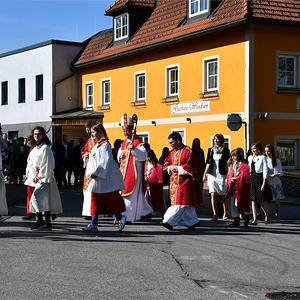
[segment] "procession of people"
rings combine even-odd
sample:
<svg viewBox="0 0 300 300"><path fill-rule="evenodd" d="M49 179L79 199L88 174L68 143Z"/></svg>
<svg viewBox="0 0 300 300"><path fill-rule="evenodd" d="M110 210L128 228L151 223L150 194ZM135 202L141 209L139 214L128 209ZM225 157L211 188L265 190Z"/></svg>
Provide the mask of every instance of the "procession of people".
<svg viewBox="0 0 300 300"><path fill-rule="evenodd" d="M242 219L245 227L258 225L257 216L259 208L263 210L266 224L271 223L269 203L273 202L276 210L276 220L280 222L280 200L285 198L280 178L283 174L280 159L276 157L273 145L266 145L264 151L260 142L253 143L250 148L250 155L246 159L242 148L236 148L231 151L225 146L223 134L215 134L212 147L208 149L206 161L198 138L194 138L192 147L183 144L182 137L179 132L172 132L167 138L170 148L165 147L159 160L149 144L144 144L137 134L137 116L124 113L121 118L121 125L125 140L115 140L113 149L103 125L94 121L87 122L85 126L88 139L84 145L83 137L75 147L67 142L67 136L63 135L63 140L52 145L43 127L35 127L26 141L27 161L25 172L27 190L26 219L34 219L35 223L31 227L32 231L52 230L52 222L62 211L62 204L59 189L69 187L71 174L66 180L66 171L75 173L74 189L83 191L82 217L90 221L82 230L86 232L98 232L100 215L112 216L112 223L118 224L118 232L122 231L126 225L137 221L150 219L155 212L161 214L161 225L170 231L179 226L194 230L201 225L196 209L203 204L203 186L207 184L211 200L212 222L218 221L221 209L223 213L223 220L232 219L230 227L239 227ZM4 156L8 147L0 124L0 222L8 212L5 186L4 167ZM167 197L163 188L168 184ZM73 163L76 158L77 166Z"/></svg>

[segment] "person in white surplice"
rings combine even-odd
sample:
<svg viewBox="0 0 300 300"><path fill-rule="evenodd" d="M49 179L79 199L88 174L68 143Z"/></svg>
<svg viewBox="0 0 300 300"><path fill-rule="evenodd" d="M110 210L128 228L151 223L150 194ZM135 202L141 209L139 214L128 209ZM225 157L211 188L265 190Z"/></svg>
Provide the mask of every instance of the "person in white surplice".
<svg viewBox="0 0 300 300"><path fill-rule="evenodd" d="M55 163L52 151L49 147L51 143L49 140L43 127L35 127L32 132L32 139L34 146L28 157L26 172L26 179L25 183L28 187L27 192L30 198L29 207L30 211L37 215L37 222L30 228L33 230L40 230L45 228L51 231L52 227L50 218L52 214L58 214L62 213L62 207L60 195L57 186L54 175L54 167ZM45 222L43 219L43 212L45 216Z"/></svg>
<svg viewBox="0 0 300 300"><path fill-rule="evenodd" d="M7 203L6 198L6 193L4 177L2 169L2 156L1 151L0 152L0 222L4 220L4 219L3 215L7 215L8 213ZM0 123L0 150L3 150L4 150L7 148L7 144L5 142L2 137L2 128Z"/></svg>

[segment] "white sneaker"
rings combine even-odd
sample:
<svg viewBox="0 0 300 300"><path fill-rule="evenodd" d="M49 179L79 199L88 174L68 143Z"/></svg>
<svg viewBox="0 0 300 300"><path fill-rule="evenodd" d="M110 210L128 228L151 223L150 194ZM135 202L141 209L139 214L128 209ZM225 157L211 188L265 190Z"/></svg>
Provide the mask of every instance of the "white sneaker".
<svg viewBox="0 0 300 300"><path fill-rule="evenodd" d="M119 221L119 226L118 231L121 232L124 228L126 224L126 216L124 215L122 215L122 217Z"/></svg>
<svg viewBox="0 0 300 300"><path fill-rule="evenodd" d="M97 232L98 230L97 226L93 225L94 224L89 224L89 225L81 229L84 231L87 232Z"/></svg>

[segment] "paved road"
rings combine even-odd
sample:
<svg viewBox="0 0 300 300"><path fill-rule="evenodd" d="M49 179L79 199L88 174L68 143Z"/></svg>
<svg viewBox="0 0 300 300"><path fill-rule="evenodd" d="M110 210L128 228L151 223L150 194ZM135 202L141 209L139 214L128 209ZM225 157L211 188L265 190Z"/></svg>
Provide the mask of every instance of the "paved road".
<svg viewBox="0 0 300 300"><path fill-rule="evenodd" d="M127 225L122 233L118 233L110 217L101 218L100 236L84 233L80 230L87 222L80 216L81 198L80 194L63 190L62 195L65 213L54 222L53 232L30 232L31 221L23 221L24 207L22 203L10 207L11 218L0 224L0 299L170 299L266 299L266 293L282 292L300 293L300 229L299 206L289 205L282 205L282 222L266 225L261 221L256 228L244 229L229 228L226 221L210 222L208 200L199 212L201 227L194 231L187 231L184 227L171 232L159 225L160 218L157 214L151 222L138 222L133 225Z"/></svg>

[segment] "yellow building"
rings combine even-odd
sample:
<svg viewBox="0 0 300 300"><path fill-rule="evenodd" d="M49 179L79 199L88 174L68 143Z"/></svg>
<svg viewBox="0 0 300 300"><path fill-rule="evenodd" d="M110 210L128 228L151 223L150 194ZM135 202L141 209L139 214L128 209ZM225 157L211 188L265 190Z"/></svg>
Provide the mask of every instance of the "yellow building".
<svg viewBox="0 0 300 300"><path fill-rule="evenodd" d="M293 0L282 1L232 0L215 1L205 0L118 0L106 10L106 15L112 17L114 28L100 32L88 40L74 66L80 76L81 86L82 108L104 113L103 123L109 135L111 142L118 138L123 138L120 123L121 114L125 113L138 115L138 134L149 143L159 157L164 146L168 146L167 136L173 131L178 131L182 134L184 143L191 146L193 139L197 137L201 139L201 146L205 151L211 144L213 135L217 133L223 134L230 149L238 147L248 148L251 142L259 140L264 144L269 143L275 144L286 168L300 168L300 70L300 2ZM231 131L227 126L228 115L233 113L239 114L244 122L239 131Z"/></svg>

